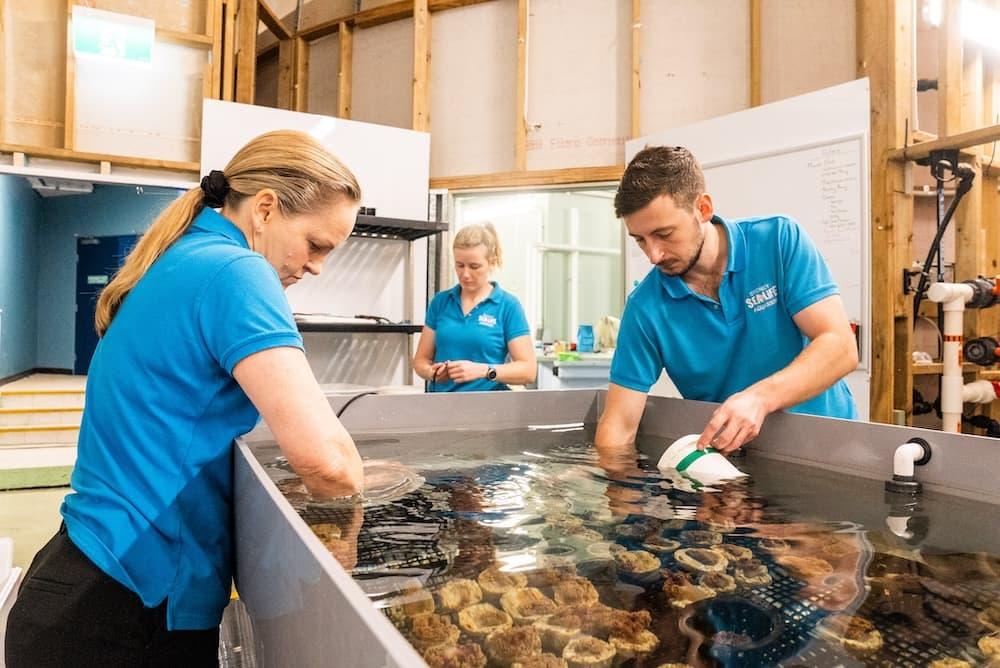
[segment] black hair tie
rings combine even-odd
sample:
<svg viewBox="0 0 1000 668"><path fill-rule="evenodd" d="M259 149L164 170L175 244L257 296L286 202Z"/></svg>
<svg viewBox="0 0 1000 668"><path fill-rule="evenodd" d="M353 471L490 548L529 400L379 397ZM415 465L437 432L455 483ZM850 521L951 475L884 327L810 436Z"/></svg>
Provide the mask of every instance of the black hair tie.
<svg viewBox="0 0 1000 668"><path fill-rule="evenodd" d="M202 178L200 186L204 194L203 199L203 205L208 208L218 208L222 207L230 190L228 182L223 172L218 170L213 170L207 175Z"/></svg>

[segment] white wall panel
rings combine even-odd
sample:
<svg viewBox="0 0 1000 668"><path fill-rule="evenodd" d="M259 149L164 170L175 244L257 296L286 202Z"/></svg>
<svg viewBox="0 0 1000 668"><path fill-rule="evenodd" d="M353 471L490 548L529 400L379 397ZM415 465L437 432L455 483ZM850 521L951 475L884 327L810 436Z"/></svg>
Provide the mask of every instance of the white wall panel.
<svg viewBox="0 0 1000 668"><path fill-rule="evenodd" d="M543 169L609 165L623 162L625 141L630 131L631 51L631 3L624 0L534 0L530 5L528 46L527 117L529 124L527 162L529 169Z"/></svg>
<svg viewBox="0 0 1000 668"><path fill-rule="evenodd" d="M352 89L352 119L403 128L412 128L413 24L412 18L384 24L373 28L354 30L354 41Z"/></svg>
<svg viewBox="0 0 1000 668"><path fill-rule="evenodd" d="M854 0L761 0L761 94L763 103L784 99L852 80L857 78L855 26L856 9Z"/></svg>
<svg viewBox="0 0 1000 668"><path fill-rule="evenodd" d="M741 110L749 106L750 88L749 43L749 3L745 0L674 0L670 2L643 2L641 7L640 64L640 134L645 134Z"/></svg>
<svg viewBox="0 0 1000 668"><path fill-rule="evenodd" d="M431 176L443 176L510 171L514 169L514 141L516 68L517 0L498 0L491 2L432 14L431 105Z"/></svg>

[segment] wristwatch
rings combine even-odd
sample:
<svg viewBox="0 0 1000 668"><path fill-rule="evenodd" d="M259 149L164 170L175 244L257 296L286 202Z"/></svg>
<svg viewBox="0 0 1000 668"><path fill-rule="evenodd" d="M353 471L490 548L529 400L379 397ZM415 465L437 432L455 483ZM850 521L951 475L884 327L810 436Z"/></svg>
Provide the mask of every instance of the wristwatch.
<svg viewBox="0 0 1000 668"><path fill-rule="evenodd" d="M497 377L497 369L491 366L487 370L486 375L486 379L490 381L495 381Z"/></svg>

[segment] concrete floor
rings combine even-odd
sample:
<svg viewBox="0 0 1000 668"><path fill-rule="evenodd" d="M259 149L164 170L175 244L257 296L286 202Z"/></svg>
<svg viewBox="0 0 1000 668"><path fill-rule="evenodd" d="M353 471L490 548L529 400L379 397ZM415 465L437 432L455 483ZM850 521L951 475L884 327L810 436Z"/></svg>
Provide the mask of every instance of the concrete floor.
<svg viewBox="0 0 1000 668"><path fill-rule="evenodd" d="M63 499L71 490L67 487L45 489L9 491L0 493L0 536L11 536L14 542L13 565L27 568L36 552L54 535L59 526L61 519L58 511Z"/></svg>

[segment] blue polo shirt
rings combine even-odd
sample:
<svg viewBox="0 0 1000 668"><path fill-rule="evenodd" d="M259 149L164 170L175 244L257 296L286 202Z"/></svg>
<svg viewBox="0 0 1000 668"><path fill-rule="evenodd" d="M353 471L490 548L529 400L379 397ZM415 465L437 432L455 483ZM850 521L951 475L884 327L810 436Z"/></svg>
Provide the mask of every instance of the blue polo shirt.
<svg viewBox="0 0 1000 668"><path fill-rule="evenodd" d="M87 380L86 401L78 442L78 456L71 482L73 490L60 508L71 539L100 569L139 596L148 608L166 601L168 630L216 628L229 598L233 566L232 501L233 438L252 429L260 416L231 374L235 365L251 354L273 347L303 347L277 273L262 256L249 250L243 232L215 211L204 209L186 233L157 260L128 295L94 353Z"/></svg>
<svg viewBox="0 0 1000 668"><path fill-rule="evenodd" d="M488 364L494 366L505 363L508 358L508 342L531 332L522 307L516 297L502 289L498 283L493 282L493 289L489 296L478 304L467 315L462 312L460 284L435 295L426 312L425 325L435 332L435 349L434 362L459 361L463 360ZM436 382L429 385L432 392L506 390L507 386L484 378L461 384L450 380Z"/></svg>
<svg viewBox="0 0 1000 668"><path fill-rule="evenodd" d="M655 266L631 294L626 305L610 373L611 383L646 393L665 369L685 399L719 402L788 366L809 342L792 320L799 311L829 296L840 294L827 265L810 239L796 222L786 217L757 218L728 222L716 216L712 222L722 224L729 242L727 266L720 285L718 301L692 291L682 278L665 274ZM842 418L856 418L855 403L843 378L821 394L788 410L795 412Z"/></svg>

